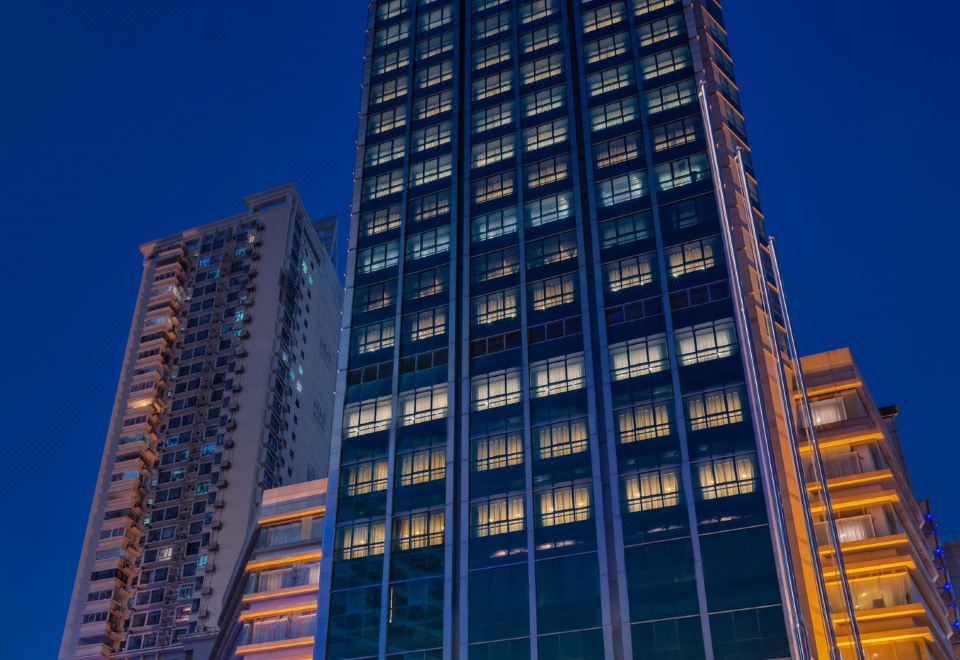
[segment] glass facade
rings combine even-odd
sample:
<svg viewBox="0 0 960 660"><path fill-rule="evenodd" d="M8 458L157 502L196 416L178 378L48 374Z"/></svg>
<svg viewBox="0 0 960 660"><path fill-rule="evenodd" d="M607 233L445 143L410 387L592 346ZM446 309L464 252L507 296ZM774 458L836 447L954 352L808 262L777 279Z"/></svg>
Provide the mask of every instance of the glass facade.
<svg viewBox="0 0 960 660"><path fill-rule="evenodd" d="M711 0L383 0L371 3L348 267L348 296L335 427L328 526L320 588L318 649L329 658L780 658L797 654L797 618L769 445L748 334L755 331L738 305L744 284L729 259L737 248L723 229L729 203L716 190L730 168L710 151L741 145L757 232L763 234L720 6Z"/></svg>

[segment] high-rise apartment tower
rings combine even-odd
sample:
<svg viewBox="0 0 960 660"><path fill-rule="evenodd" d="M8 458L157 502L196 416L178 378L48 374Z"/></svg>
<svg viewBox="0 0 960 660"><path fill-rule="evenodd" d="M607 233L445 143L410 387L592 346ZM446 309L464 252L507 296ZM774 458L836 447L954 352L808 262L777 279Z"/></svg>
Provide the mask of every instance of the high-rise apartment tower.
<svg viewBox="0 0 960 660"><path fill-rule="evenodd" d="M798 376L771 243L765 231L721 6L713 0L379 0L369 6L355 184L346 270L347 285L333 445L318 617L318 657L511 659L630 658L838 658L820 569L838 562L835 533L822 559L812 537L818 492L804 489L791 395Z"/></svg>
<svg viewBox="0 0 960 660"><path fill-rule="evenodd" d="M334 269L293 186L288 185L247 197L245 212L142 245L143 273L60 652L60 658L122 657L183 659L178 638L215 626L233 568L254 525L262 489L320 478L327 470L341 293Z"/></svg>

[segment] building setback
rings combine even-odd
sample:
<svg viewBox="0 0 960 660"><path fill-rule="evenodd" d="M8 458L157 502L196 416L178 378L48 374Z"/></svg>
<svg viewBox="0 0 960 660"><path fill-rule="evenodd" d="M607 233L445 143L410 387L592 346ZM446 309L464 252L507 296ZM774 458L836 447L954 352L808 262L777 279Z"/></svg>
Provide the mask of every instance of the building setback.
<svg viewBox="0 0 960 660"><path fill-rule="evenodd" d="M245 212L142 245L143 273L61 647L60 658L118 657L184 659L180 637L204 632L216 624L230 575L252 528L263 489L316 479L326 475L341 291L330 257L320 243L293 185L286 185L247 197Z"/></svg>
<svg viewBox="0 0 960 660"><path fill-rule="evenodd" d="M844 613L840 584L846 584L853 599L860 641L868 658L954 658L951 638L957 611L949 575L949 543L945 562L935 531L933 517L925 503L918 502L911 490L894 419L898 409L894 406L877 408L848 349L840 349L801 358L815 436L820 447L845 569L842 577L831 567L824 568L836 632L841 648L848 650L853 643L848 617ZM832 553L825 528L818 524L815 532L822 555ZM810 452L809 442L802 443L801 452ZM796 419L807 419L800 410ZM815 481L808 488L817 489Z"/></svg>
<svg viewBox="0 0 960 660"><path fill-rule="evenodd" d="M839 657L814 532L818 521L834 529L817 492L805 488L793 404L796 358L771 241L766 234L721 7L713 0L378 0L369 4L344 316L318 612L318 658L732 658ZM841 567L837 550L822 565Z"/></svg>

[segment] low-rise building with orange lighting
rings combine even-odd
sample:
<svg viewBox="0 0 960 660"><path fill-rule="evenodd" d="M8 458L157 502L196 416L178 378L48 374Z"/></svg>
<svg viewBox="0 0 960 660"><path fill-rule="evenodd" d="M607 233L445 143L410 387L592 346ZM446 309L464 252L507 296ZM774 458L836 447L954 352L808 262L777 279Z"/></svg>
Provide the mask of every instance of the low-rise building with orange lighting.
<svg viewBox="0 0 960 660"><path fill-rule="evenodd" d="M316 617L322 530L325 510L326 478L264 491L260 516L233 575L218 627L219 634L210 651L204 656L216 660L240 658L251 660L296 660L312 658Z"/></svg>
<svg viewBox="0 0 960 660"><path fill-rule="evenodd" d="M822 514L827 500L832 514L815 526L838 644L845 656L858 657L853 651L857 634L865 658L906 660L953 657L951 640L958 613L930 511L912 495L895 425L896 407L877 407L870 395L848 349L840 349L801 358L807 401L797 394L798 420L812 419L812 425L801 422L802 454L811 455L811 442L818 443L830 499L819 498L813 463L805 461L813 515ZM832 561L828 524L835 525L843 562ZM856 616L856 631L851 625L844 603L844 591L848 591Z"/></svg>

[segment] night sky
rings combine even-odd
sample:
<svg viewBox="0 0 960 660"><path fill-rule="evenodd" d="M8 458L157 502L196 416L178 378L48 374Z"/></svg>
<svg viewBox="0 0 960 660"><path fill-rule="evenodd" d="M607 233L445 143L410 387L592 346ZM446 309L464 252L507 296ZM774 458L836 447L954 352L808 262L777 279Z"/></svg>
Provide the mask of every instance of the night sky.
<svg viewBox="0 0 960 660"><path fill-rule="evenodd" d="M7 460L1 502L8 538L0 547L6 597L0 657L52 658L56 655L138 285L141 242L243 210L242 196L287 181L295 182L313 215L348 214L366 5L365 0L263 3L227 2L175 3L59 3L25 0L0 7L0 194L8 247L0 263L6 315L0 343ZM956 381L960 352L953 346L960 216L953 200L960 194L958 110L960 106L960 57L955 47L960 10L955 2L923 6L886 0L870 2L729 0L726 15L768 227L775 234L801 352L851 346L878 404L900 403L902 436L916 494L931 498L945 536L960 539L960 512L954 509Z"/></svg>

